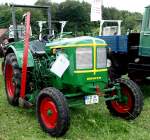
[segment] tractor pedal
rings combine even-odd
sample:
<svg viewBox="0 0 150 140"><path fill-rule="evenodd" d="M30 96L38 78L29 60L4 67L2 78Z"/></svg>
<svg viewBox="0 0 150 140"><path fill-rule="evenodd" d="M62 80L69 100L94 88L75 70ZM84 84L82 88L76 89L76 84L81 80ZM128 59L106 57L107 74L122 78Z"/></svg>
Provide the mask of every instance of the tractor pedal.
<svg viewBox="0 0 150 140"><path fill-rule="evenodd" d="M33 104L20 97L19 100L19 106L23 108L27 108L28 109L33 107Z"/></svg>

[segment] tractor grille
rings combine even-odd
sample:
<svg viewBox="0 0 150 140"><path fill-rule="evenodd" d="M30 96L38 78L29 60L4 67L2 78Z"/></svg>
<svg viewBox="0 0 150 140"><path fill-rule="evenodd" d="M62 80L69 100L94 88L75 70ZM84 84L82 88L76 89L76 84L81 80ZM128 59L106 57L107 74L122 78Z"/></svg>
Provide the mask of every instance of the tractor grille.
<svg viewBox="0 0 150 140"><path fill-rule="evenodd" d="M97 68L106 68L107 62L106 63L107 58L106 53L106 48L99 48L101 47L97 48Z"/></svg>
<svg viewBox="0 0 150 140"><path fill-rule="evenodd" d="M82 48L76 48L76 69L91 69L93 67L92 62L92 48L89 48L86 47Z"/></svg>

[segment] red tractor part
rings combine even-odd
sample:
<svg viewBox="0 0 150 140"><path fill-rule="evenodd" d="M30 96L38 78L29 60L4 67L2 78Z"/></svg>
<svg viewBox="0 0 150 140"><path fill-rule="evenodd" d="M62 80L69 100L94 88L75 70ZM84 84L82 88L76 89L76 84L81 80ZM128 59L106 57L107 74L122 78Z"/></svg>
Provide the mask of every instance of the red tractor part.
<svg viewBox="0 0 150 140"><path fill-rule="evenodd" d="M23 56L22 71L21 86L21 88L20 97L24 99L25 95L26 85L27 69L28 59L28 52L29 46L30 32L30 19L31 13L29 12L27 12L25 21L26 27L24 42L24 51Z"/></svg>
<svg viewBox="0 0 150 140"><path fill-rule="evenodd" d="M56 127L56 125L58 117L58 112L57 108L55 104L49 97L45 97L41 102L40 108L41 118L46 126L48 128L52 129Z"/></svg>
<svg viewBox="0 0 150 140"><path fill-rule="evenodd" d="M15 91L15 87L13 81L13 68L11 64L7 64L5 68L6 79L7 83L6 81L6 87L8 91L7 94L8 92L8 96L13 97L14 97Z"/></svg>

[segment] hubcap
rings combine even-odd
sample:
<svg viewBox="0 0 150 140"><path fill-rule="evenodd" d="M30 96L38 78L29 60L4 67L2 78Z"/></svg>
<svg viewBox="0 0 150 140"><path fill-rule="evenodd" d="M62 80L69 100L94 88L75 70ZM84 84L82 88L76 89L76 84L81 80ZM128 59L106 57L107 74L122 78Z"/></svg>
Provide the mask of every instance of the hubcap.
<svg viewBox="0 0 150 140"><path fill-rule="evenodd" d="M47 115L50 116L52 115L52 111L50 109L47 111Z"/></svg>
<svg viewBox="0 0 150 140"><path fill-rule="evenodd" d="M15 85L13 81L13 69L11 64L6 64L5 75L6 80L6 84L7 92L10 97L14 97L14 96L15 92L14 94L15 90Z"/></svg>
<svg viewBox="0 0 150 140"><path fill-rule="evenodd" d="M121 90L123 101L124 102L120 102L116 100L117 101L113 101L111 102L112 106L117 112L122 113L127 113L132 109L133 105L132 94L130 90L126 87L122 87L122 92ZM114 92L113 95L115 95Z"/></svg>
<svg viewBox="0 0 150 140"><path fill-rule="evenodd" d="M50 99L52 98L46 97L41 101L40 108L40 113L42 121L43 121L47 128L51 128L49 129L55 128L57 121L58 117L58 113L55 103Z"/></svg>

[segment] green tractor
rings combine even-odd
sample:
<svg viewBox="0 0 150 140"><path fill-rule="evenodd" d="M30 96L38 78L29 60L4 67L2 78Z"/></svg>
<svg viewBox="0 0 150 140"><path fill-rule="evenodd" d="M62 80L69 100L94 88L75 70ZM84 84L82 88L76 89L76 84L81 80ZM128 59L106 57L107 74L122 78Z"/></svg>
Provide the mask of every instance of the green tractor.
<svg viewBox="0 0 150 140"><path fill-rule="evenodd" d="M107 64L107 44L103 40L87 36L82 37L58 39L52 41L50 34L48 40L33 40L30 36L30 15L29 11L26 15L25 34L25 39L12 42L4 46L5 50L3 55L4 59L3 66L4 64L4 75L6 92L8 101L11 105L16 106L21 105L29 108L31 107L35 107L38 120L43 130L53 136L58 137L64 135L68 129L70 124L70 119L69 108L77 106L94 104L99 102L99 97L101 96L105 98L106 104L108 109L112 115L121 117L125 119L135 119L141 112L143 105L143 97L140 89L133 81L126 79L117 79L115 82L111 83L109 79ZM17 30L14 30L15 34L14 35L18 34ZM34 8L41 8L38 6L34 6ZM18 7L20 6L14 5L12 7ZM43 7L48 9L50 7Z"/></svg>

